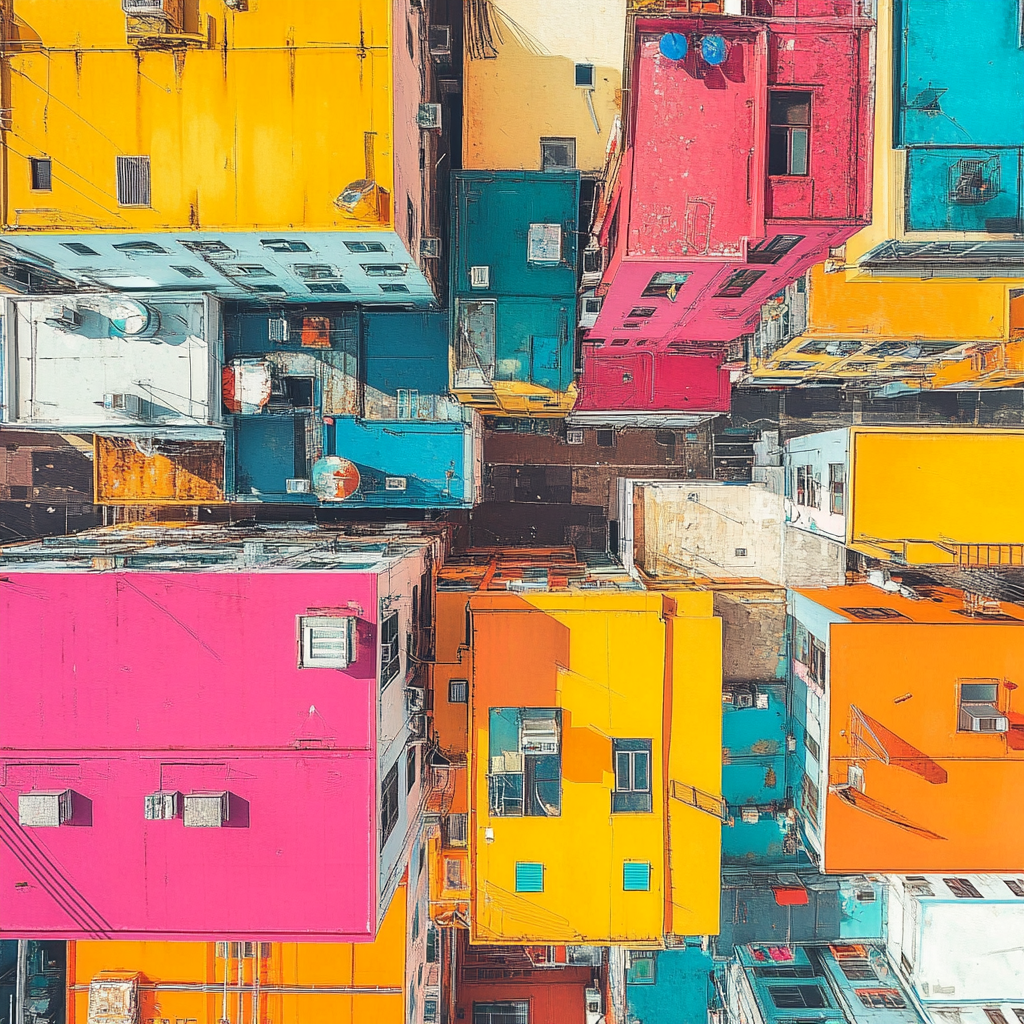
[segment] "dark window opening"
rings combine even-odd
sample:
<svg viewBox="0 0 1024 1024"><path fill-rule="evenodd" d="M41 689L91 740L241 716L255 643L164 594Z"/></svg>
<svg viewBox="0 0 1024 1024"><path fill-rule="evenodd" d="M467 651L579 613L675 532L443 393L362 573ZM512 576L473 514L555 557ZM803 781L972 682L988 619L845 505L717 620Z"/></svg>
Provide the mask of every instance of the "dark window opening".
<svg viewBox="0 0 1024 1024"><path fill-rule="evenodd" d="M31 180L31 189L37 191L52 191L52 162L50 158L30 158Z"/></svg>
<svg viewBox="0 0 1024 1024"><path fill-rule="evenodd" d="M544 171L568 169L576 169L576 138L555 138L540 139L541 151L541 168Z"/></svg>
<svg viewBox="0 0 1024 1024"><path fill-rule="evenodd" d="M773 264L777 262L803 240L805 236L795 235L779 235L759 243L748 250L747 262L755 264Z"/></svg>
<svg viewBox="0 0 1024 1024"><path fill-rule="evenodd" d="M652 812L651 756L652 741L648 739L613 739L612 744L615 783L612 798L612 812Z"/></svg>
<svg viewBox="0 0 1024 1024"><path fill-rule="evenodd" d="M811 121L811 93L772 91L770 98L769 175L806 176L809 172L809 137Z"/></svg>
<svg viewBox="0 0 1024 1024"><path fill-rule="evenodd" d="M800 984L788 986L770 986L769 991L772 1001L777 1008L827 1008L829 1004L826 994L819 984Z"/></svg>
<svg viewBox="0 0 1024 1024"><path fill-rule="evenodd" d="M398 761L396 761L384 778L381 791L381 848L383 849L387 841L394 829L399 817L399 792Z"/></svg>
<svg viewBox="0 0 1024 1024"><path fill-rule="evenodd" d="M662 297L667 298L671 301L675 301L679 291L689 278L690 272L661 272L654 274L642 293L642 297Z"/></svg>
<svg viewBox="0 0 1024 1024"><path fill-rule="evenodd" d="M764 271L738 270L733 272L715 294L715 297L724 298L733 298L743 296L766 272Z"/></svg>

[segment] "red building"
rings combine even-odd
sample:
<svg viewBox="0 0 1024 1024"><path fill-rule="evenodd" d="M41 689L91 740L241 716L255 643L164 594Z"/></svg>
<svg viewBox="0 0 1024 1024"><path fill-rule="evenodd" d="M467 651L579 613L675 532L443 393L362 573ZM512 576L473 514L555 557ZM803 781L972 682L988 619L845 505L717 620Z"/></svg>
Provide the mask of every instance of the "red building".
<svg viewBox="0 0 1024 1024"><path fill-rule="evenodd" d="M602 278L596 292L602 306L584 341L584 395L580 410L620 409L623 379L599 380L610 348L620 361L628 352L723 349L752 330L764 302L868 223L870 214L873 113L873 23L862 0L749 0L751 16L681 13L650 18L634 12L627 27L629 95L622 132L609 163L594 233L604 253ZM688 411L718 411L727 382L720 367L718 389L697 362ZM663 386L657 378L636 401L663 394L671 409L670 392L684 396L675 382Z"/></svg>

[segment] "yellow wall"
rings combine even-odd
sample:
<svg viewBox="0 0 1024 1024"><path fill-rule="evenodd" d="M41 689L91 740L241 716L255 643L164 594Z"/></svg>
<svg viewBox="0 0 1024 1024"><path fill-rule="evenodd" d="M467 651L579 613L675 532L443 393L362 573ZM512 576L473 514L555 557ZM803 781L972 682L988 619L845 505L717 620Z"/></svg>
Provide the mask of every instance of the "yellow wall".
<svg viewBox="0 0 1024 1024"><path fill-rule="evenodd" d="M243 960L244 984L251 987L253 966L261 963L258 1024L306 1024L310 1021L330 1021L334 1024L406 1024L405 999L407 890L404 884L397 889L374 943L358 944L322 943L272 943L269 961ZM69 999L68 1024L86 1024L88 1007L88 984L101 971L141 972L143 986L161 982L223 984L225 960L216 958L214 943L89 941L73 943L69 976L75 987ZM199 1024L217 1024L222 1015L222 992L141 991L141 1021L145 1024L178 1019L195 1021ZM275 994L267 988L273 986L327 986L369 989L379 987L387 991L340 994ZM252 993L244 993L240 1018L238 992L228 992L228 1018L231 1024L252 1024ZM230 984L237 981L238 960L231 960Z"/></svg>
<svg viewBox="0 0 1024 1024"><path fill-rule="evenodd" d="M567 591L493 600L482 594L474 598L475 669L471 729L473 920L473 941L660 945L668 920L667 905L688 910L678 918L691 933L717 930L720 823L713 818L679 838L672 865L692 872L669 883L667 855L666 769L700 777L719 794L721 705L720 634L709 594L691 594L695 629L685 635L694 646L666 672L666 602L660 594L587 594ZM559 817L490 817L488 799L488 708L522 706L562 708L562 803ZM613 777L611 737L652 739L652 813L610 813ZM545 870L544 893L515 893L515 862L541 861ZM623 862L636 860L651 863L651 891L623 891ZM682 719L676 721L666 695L666 674L669 688L681 697ZM493 841L486 841L485 828L493 828Z"/></svg>
<svg viewBox="0 0 1024 1024"><path fill-rule="evenodd" d="M872 539L960 544L1024 544L1024 430L958 429L851 429L850 513L847 517L847 544L868 553ZM951 561L953 556L929 544L908 548L907 559L922 562Z"/></svg>
<svg viewBox="0 0 1024 1024"><path fill-rule="evenodd" d="M572 383L564 394L542 386L516 382L493 381L486 399L481 389L452 389L453 395L465 404L469 405L483 415L541 418L566 416L574 407L578 392L577 386ZM536 401L537 396L543 396L544 402Z"/></svg>
<svg viewBox="0 0 1024 1024"><path fill-rule="evenodd" d="M10 96L5 105L12 107L5 226L130 231L200 228L355 228L359 223L345 218L333 203L347 184L365 176L364 132L375 132L375 176L381 186L392 190L392 68L389 47L391 0L259 0L246 12L232 12L219 0L199 0L199 24L205 37L208 16L216 21L217 46L196 45L178 50L142 50L127 43L125 15L114 0L12 0L21 42L10 56ZM117 206L114 163L117 155L150 155L152 171L152 208L138 209ZM46 155L53 160L53 192L31 192L28 157Z"/></svg>
<svg viewBox="0 0 1024 1024"><path fill-rule="evenodd" d="M468 41L464 66L464 101L463 158L466 169L541 169L540 137L575 137L577 167L583 171L601 171L605 161L605 149L613 119L620 109L622 56L624 46L625 0L572 0L568 3L553 3L549 0L493 0L489 3L496 55L489 59L471 59ZM599 131L586 103L586 90L575 85L575 63L595 64L595 87L591 95ZM467 10L467 35L474 24Z"/></svg>

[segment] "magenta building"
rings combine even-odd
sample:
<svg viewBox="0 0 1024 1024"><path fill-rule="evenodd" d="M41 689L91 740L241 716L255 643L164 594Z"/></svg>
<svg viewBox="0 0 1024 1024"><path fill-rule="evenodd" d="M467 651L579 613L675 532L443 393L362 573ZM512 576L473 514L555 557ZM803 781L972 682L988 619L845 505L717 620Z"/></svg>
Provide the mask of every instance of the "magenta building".
<svg viewBox="0 0 1024 1024"><path fill-rule="evenodd" d="M433 567L442 555L439 538L414 534L356 539L322 529L268 528L253 537L216 527L138 527L4 548L0 564L0 934L22 937L187 940L250 936L271 940L372 940L421 828L423 707L415 666L428 641Z"/></svg>
<svg viewBox="0 0 1024 1024"><path fill-rule="evenodd" d="M612 157L596 230L606 258L597 294L604 301L584 340L584 363L602 357L605 347L657 350L687 344L728 346L753 330L764 302L868 223L870 214L873 113L873 23L862 0L752 0L745 7L757 16L714 14L630 18L628 66L630 86L618 151Z"/></svg>

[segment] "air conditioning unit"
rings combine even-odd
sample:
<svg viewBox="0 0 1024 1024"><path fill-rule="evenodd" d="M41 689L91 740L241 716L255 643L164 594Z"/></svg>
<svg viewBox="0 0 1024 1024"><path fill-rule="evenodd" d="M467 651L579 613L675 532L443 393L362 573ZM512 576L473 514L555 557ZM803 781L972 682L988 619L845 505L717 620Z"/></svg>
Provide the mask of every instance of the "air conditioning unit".
<svg viewBox="0 0 1024 1024"><path fill-rule="evenodd" d="M311 493L311 481L307 478L288 478L286 481L286 493L293 494L306 494Z"/></svg>
<svg viewBox="0 0 1024 1024"><path fill-rule="evenodd" d="M421 129L430 130L441 129L442 108L440 104L434 103L422 103L418 105L417 119L416 117L417 124Z"/></svg>
<svg viewBox="0 0 1024 1024"><path fill-rule="evenodd" d="M736 694L735 704L739 708L753 708L754 699L752 694L748 692L740 692Z"/></svg>
<svg viewBox="0 0 1024 1024"><path fill-rule="evenodd" d="M407 488L407 477L387 476L385 479L385 491L405 491Z"/></svg>
<svg viewBox="0 0 1024 1024"><path fill-rule="evenodd" d="M61 791L35 791L19 794L18 801L19 825L30 827L57 827L72 819L72 795L70 789Z"/></svg>
<svg viewBox="0 0 1024 1024"><path fill-rule="evenodd" d="M581 310L578 324L580 328L589 329L595 326L601 311L603 303L603 298L595 296L592 290L584 293L581 299Z"/></svg>
<svg viewBox="0 0 1024 1024"><path fill-rule="evenodd" d="M489 289L489 266L472 266L470 269L470 284L473 289Z"/></svg>
<svg viewBox="0 0 1024 1024"><path fill-rule="evenodd" d="M268 330L270 342L277 343L286 343L289 339L289 327L288 320L282 316L278 318L271 318L268 322Z"/></svg>
<svg viewBox="0 0 1024 1024"><path fill-rule="evenodd" d="M122 414L139 420L142 416L142 400L138 395L121 393L109 393L103 395L103 406L105 410Z"/></svg>
<svg viewBox="0 0 1024 1024"><path fill-rule="evenodd" d="M441 254L441 239L433 237L424 237L420 239L419 250L420 256L426 258L440 258Z"/></svg>
<svg viewBox="0 0 1024 1024"><path fill-rule="evenodd" d="M59 315L51 318L47 318L45 322L52 326L62 330L71 330L81 325L81 319L77 310L71 307L63 307Z"/></svg>
<svg viewBox="0 0 1024 1024"><path fill-rule="evenodd" d="M531 718L523 719L521 730L521 746L523 754L557 754L559 750L559 733L557 720L553 717Z"/></svg>
<svg viewBox="0 0 1024 1024"><path fill-rule="evenodd" d="M228 792L198 793L187 794L184 798L184 804L183 823L185 827L221 827L227 822L229 814L229 801Z"/></svg>
<svg viewBox="0 0 1024 1024"><path fill-rule="evenodd" d="M244 12L249 10L249 0L225 0L226 6L230 9L239 12Z"/></svg>
<svg viewBox="0 0 1024 1024"><path fill-rule="evenodd" d="M382 642L381 647L381 663L384 667L391 663L394 659L398 657L399 652L398 645L398 640L394 639L386 642Z"/></svg>
<svg viewBox="0 0 1024 1024"><path fill-rule="evenodd" d="M411 737L415 740L426 739L426 715L421 713L410 716L410 729Z"/></svg>
<svg viewBox="0 0 1024 1024"><path fill-rule="evenodd" d="M848 766L847 773L848 777L847 779L849 787L864 793L865 790L865 776L863 767L852 764Z"/></svg>
<svg viewBox="0 0 1024 1024"><path fill-rule="evenodd" d="M1001 714L995 706L982 704L966 704L961 706L959 716L959 730L980 733L1003 733L1009 730L1009 723L1007 718Z"/></svg>
<svg viewBox="0 0 1024 1024"><path fill-rule="evenodd" d="M566 431L566 438L567 444L574 445L580 445L584 443L584 431L580 429L570 429Z"/></svg>
<svg viewBox="0 0 1024 1024"><path fill-rule="evenodd" d="M406 688L407 706L409 713L415 713L423 712L426 707L426 690L422 687L411 686Z"/></svg>
<svg viewBox="0 0 1024 1024"><path fill-rule="evenodd" d="M180 806L180 793L176 791L159 791L145 796L144 820L172 820L178 817Z"/></svg>
<svg viewBox="0 0 1024 1024"><path fill-rule="evenodd" d="M586 287L592 287L597 285L601 279L604 267L604 250L597 246L590 246L582 253L582 278L581 283Z"/></svg>
<svg viewBox="0 0 1024 1024"><path fill-rule="evenodd" d="M428 30L428 42L430 56L445 58L451 56L451 28L447 25L431 25Z"/></svg>

